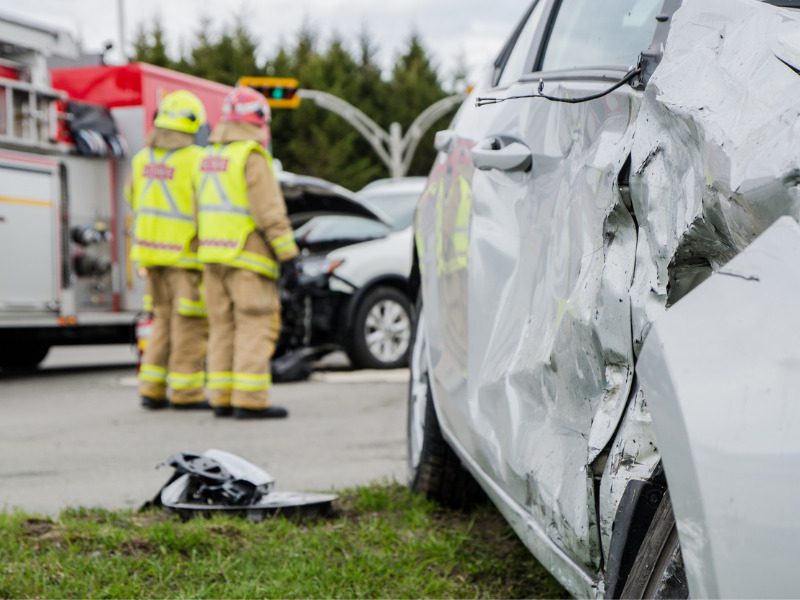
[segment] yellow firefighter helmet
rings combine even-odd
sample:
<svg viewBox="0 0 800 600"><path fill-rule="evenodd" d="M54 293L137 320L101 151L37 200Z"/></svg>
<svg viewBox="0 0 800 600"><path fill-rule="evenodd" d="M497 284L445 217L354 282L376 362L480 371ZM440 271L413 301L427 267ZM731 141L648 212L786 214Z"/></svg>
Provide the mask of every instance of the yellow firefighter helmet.
<svg viewBox="0 0 800 600"><path fill-rule="evenodd" d="M154 122L156 127L177 131L194 135L206 121L206 114L204 106L197 96L187 90L180 90L168 94L160 102Z"/></svg>

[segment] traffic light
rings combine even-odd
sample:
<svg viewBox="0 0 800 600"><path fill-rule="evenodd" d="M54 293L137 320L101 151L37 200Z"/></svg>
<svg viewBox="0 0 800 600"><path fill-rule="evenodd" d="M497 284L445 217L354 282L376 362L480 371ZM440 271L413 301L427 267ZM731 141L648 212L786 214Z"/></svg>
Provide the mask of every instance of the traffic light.
<svg viewBox="0 0 800 600"><path fill-rule="evenodd" d="M239 85L251 87L264 95L272 109L295 109L300 106L301 98L299 94L299 84L298 80L293 78L271 77L256 77L248 76L239 78Z"/></svg>

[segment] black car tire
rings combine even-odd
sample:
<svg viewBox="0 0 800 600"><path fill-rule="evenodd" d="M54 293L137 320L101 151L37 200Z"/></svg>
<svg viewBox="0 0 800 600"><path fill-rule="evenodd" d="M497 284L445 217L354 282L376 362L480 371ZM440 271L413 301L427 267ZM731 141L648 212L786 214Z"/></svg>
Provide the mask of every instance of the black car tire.
<svg viewBox="0 0 800 600"><path fill-rule="evenodd" d="M467 508L484 501L486 497L483 491L444 438L439 424L426 371L420 372L420 368L427 359L421 355L421 364L417 365L412 364L409 388L407 418L407 459L409 474L409 487L413 492L420 493L442 505L454 508ZM417 321L413 342L415 351L414 355L421 354L416 346L420 342L421 313L417 312L420 317ZM414 456L414 442L420 444L418 460ZM425 406L414 406L418 402Z"/></svg>
<svg viewBox="0 0 800 600"><path fill-rule="evenodd" d="M12 345L3 347L0 351L0 367L10 369L34 369L44 360L49 351L50 347L45 344L25 344L23 345Z"/></svg>
<svg viewBox="0 0 800 600"><path fill-rule="evenodd" d="M666 492L662 499L640 548L621 595L622 598L689 598L688 584L680 546L676 524L669 492Z"/></svg>
<svg viewBox="0 0 800 600"><path fill-rule="evenodd" d="M355 367L360 368L385 369L399 368L407 365L411 344L411 334L414 324L413 314L409 300L404 293L392 287L380 286L368 292L358 306L346 346L348 356ZM379 312L381 305L397 307L402 311L401 317L408 325L405 342L406 346L405 350L397 356L386 360L375 354L370 348L367 338L371 324L367 322L374 310Z"/></svg>

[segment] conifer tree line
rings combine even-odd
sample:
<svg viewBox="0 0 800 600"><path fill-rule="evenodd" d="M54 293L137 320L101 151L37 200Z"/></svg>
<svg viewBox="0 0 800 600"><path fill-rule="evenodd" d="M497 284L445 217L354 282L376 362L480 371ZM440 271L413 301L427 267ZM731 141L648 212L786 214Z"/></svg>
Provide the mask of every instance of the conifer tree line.
<svg viewBox="0 0 800 600"><path fill-rule="evenodd" d="M378 48L368 31L364 29L355 43L348 43L337 34L322 44L317 31L305 25L290 42L285 42L265 59L259 59L258 42L241 17L232 24L214 33L211 21L205 18L179 59L169 55L166 34L158 19L147 26L141 25L134 42L134 60L169 68L233 86L242 75L296 77L302 87L333 93L356 106L387 130L391 122L399 122L405 131L417 116L432 103L448 95L441 75L418 36L411 33L405 47L396 59L390 73L385 75L375 58ZM321 177L356 191L374 179L388 176L388 171L366 140L339 116L305 102L298 110L273 110L273 144L275 156L281 159L286 170ZM434 158L433 137L436 130L447 128L450 115L431 128L421 142L411 165L409 175L426 175Z"/></svg>

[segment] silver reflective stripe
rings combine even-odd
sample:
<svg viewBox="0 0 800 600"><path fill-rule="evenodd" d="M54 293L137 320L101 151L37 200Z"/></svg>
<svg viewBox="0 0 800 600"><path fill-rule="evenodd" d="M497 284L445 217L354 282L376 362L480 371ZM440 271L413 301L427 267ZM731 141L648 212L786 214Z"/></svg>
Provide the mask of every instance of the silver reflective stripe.
<svg viewBox="0 0 800 600"><path fill-rule="evenodd" d="M211 179L214 185L222 203L229 207L233 207L234 206L230 199L226 193L219 178L217 173L213 173Z"/></svg>
<svg viewBox="0 0 800 600"><path fill-rule="evenodd" d="M198 198L202 197L204 190L210 176L210 173L205 173L201 182L198 192Z"/></svg>
<svg viewBox="0 0 800 600"><path fill-rule="evenodd" d="M217 172L209 172L204 174L197 197L202 198L204 189L210 179L212 181L220 200L221 205L200 202L200 210L206 212L217 212L250 215L250 208L240 207L234 205L224 188ZM210 156L221 156L225 146L211 148Z"/></svg>
<svg viewBox="0 0 800 600"><path fill-rule="evenodd" d="M194 222L194 217L178 213L174 213L170 211L166 211L153 208L149 208L145 207L138 210L138 214L146 214L159 217L189 222Z"/></svg>
<svg viewBox="0 0 800 600"><path fill-rule="evenodd" d="M214 212L227 213L240 214L248 216L250 215L250 211L246 208L242 207L231 206L217 205L211 205L205 204L201 206L201 211L206 212Z"/></svg>
<svg viewBox="0 0 800 600"><path fill-rule="evenodd" d="M170 206L170 211L163 211L156 209L142 209L138 212L186 221L194 221L193 217L186 215L180 211L165 181L160 179L158 180L149 178L142 194L146 194L153 183L157 181ZM150 146L149 152L151 163L165 165L169 159L175 152L175 150L168 150L161 161L156 158L154 150Z"/></svg>
<svg viewBox="0 0 800 600"><path fill-rule="evenodd" d="M233 259L235 264L240 265L249 265L259 272L273 278L278 278L280 272L280 268L275 262L265 258L261 260L257 260L253 258L248 257L245 253L241 253Z"/></svg>
<svg viewBox="0 0 800 600"><path fill-rule="evenodd" d="M207 184L210 177L217 174L208 172L204 174L201 184L199 188L198 197L202 197L205 187ZM212 147L209 152L210 156L222 156L223 146L218 147ZM219 150L219 153L216 151Z"/></svg>
<svg viewBox="0 0 800 600"><path fill-rule="evenodd" d="M167 161L175 151L173 150L166 153L162 161L160 161L156 158L155 153L152 147L149 147L148 150L151 164L158 164L165 165ZM152 178L148 178L144 189L143 193L147 193L150 187L156 180ZM171 206L174 206L171 196L169 199ZM161 184L164 181L159 180Z"/></svg>
<svg viewBox="0 0 800 600"><path fill-rule="evenodd" d="M204 174L199 187L198 194L198 198L202 198L205 188L212 173L209 172ZM219 148L220 150L219 154L216 155L217 147L213 146L209 149L209 156L221 156L222 147Z"/></svg>

